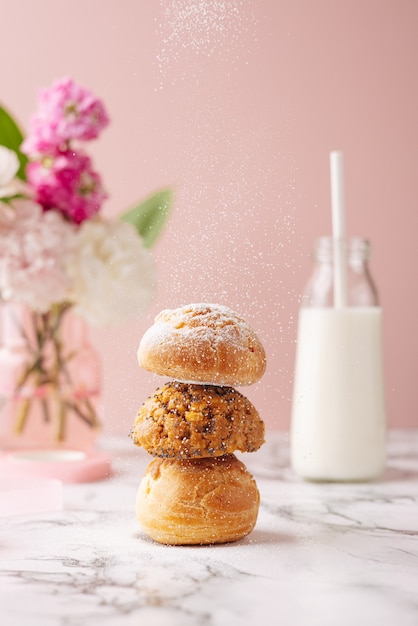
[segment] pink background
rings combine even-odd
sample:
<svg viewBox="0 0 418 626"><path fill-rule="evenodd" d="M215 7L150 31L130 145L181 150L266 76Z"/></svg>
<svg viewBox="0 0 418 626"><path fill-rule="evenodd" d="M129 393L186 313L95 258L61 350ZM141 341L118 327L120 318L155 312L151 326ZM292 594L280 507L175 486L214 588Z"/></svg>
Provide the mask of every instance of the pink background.
<svg viewBox="0 0 418 626"><path fill-rule="evenodd" d="M68 74L104 99L113 122L91 149L97 169L101 172L110 195L104 213L114 216L161 186L169 184L176 188L175 208L169 224L154 250L159 273L158 298L145 316L125 328L94 332L93 336L104 362L104 419L107 431L127 433L139 405L164 380L140 371L136 363L136 350L140 337L160 309L198 301L217 301L238 310L253 324L265 344L268 356L268 372L259 384L241 390L251 398L270 428L288 429L299 296L311 268L310 253L316 236L330 233L329 152L334 149L344 150L346 167L347 232L371 238L373 248L371 268L379 288L384 314L384 342L389 422L391 426L418 426L417 300L418 94L418 2L414 0L187 0L35 0L0 0L2 23L0 50L2 61L0 101L14 112L24 127L34 107L38 88Z"/></svg>

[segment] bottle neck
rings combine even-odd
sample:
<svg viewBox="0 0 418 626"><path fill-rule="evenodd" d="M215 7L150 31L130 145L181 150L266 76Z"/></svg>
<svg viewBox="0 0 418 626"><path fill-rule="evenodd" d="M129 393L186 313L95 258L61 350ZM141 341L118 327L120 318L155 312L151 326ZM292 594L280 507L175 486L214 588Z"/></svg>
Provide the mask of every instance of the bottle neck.
<svg viewBox="0 0 418 626"><path fill-rule="evenodd" d="M346 272L344 272L344 302L346 306L375 306L379 305L377 290L369 270L368 262L370 257L370 244L367 239L359 237L351 237L341 242L343 246L343 262L346 266ZM317 240L313 254L314 266L312 274L304 291L302 299L302 306L325 307L335 306L337 295L336 285L334 285L334 250L338 250L334 239L330 237L322 237ZM339 251L342 246L338 246Z"/></svg>
<svg viewBox="0 0 418 626"><path fill-rule="evenodd" d="M359 237L351 237L344 240L343 244L346 254L347 264L354 266L358 265L363 266L367 266L370 256L370 243L367 239ZM333 239L330 237L320 237L316 242L313 254L314 261L318 263L333 263L334 250Z"/></svg>

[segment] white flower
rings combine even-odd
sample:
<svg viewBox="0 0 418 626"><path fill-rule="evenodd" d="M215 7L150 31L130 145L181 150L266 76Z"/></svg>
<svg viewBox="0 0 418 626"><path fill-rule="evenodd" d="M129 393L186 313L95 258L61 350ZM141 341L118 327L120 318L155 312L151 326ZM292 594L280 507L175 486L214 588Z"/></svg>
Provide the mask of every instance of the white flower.
<svg viewBox="0 0 418 626"><path fill-rule="evenodd" d="M150 253L145 249L133 226L118 220L103 220L97 219L83 221L77 232L74 251L67 268L72 284L69 300L74 303L74 310L95 325L118 323L124 319L139 317L151 301L154 291L154 267Z"/></svg>
<svg viewBox="0 0 418 626"><path fill-rule="evenodd" d="M10 197L20 193L27 193L27 186L21 181L15 177L20 165L17 155L13 150L10 150L4 146L0 145L0 198Z"/></svg>
<svg viewBox="0 0 418 626"><path fill-rule="evenodd" d="M0 146L0 187L4 187L13 180L19 168L19 161L17 156L15 152L9 149L4 146Z"/></svg>
<svg viewBox="0 0 418 626"><path fill-rule="evenodd" d="M0 290L2 298L23 302L36 311L45 312L55 303L66 300L69 286L65 260L71 249L74 233L74 226L64 220L60 214L54 211L43 212L40 206L31 200L23 199L16 199L8 204L0 202Z"/></svg>

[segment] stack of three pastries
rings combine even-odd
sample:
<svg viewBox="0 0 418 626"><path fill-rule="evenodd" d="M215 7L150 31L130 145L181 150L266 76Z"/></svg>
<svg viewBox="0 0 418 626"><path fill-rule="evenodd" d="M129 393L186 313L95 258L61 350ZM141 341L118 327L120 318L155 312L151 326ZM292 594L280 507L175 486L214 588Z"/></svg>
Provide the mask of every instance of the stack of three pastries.
<svg viewBox="0 0 418 626"><path fill-rule="evenodd" d="M265 351L255 332L243 318L225 306L209 304L192 304L180 308L161 311L144 335L137 350L140 367L159 375L168 377L172 380L158 389L140 408L130 435L136 445L141 446L155 458L149 465L139 487L136 503L136 514L143 531L155 541L166 544L183 545L222 543L238 540L251 532L257 520L260 498L255 479L233 452L254 452L264 443L264 425L252 403L233 387L256 383L264 374L266 363Z"/></svg>

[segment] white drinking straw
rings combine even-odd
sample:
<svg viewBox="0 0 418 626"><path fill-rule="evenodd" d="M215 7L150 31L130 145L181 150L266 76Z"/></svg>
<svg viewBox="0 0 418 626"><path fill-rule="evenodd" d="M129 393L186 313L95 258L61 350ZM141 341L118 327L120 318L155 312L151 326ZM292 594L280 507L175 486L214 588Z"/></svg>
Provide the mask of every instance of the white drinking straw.
<svg viewBox="0 0 418 626"><path fill-rule="evenodd" d="M345 238L345 221L344 188L343 153L339 151L332 151L330 155L331 195L332 211L333 250L334 256L334 304L335 308L342 308L346 306L347 300L347 276L346 261Z"/></svg>

